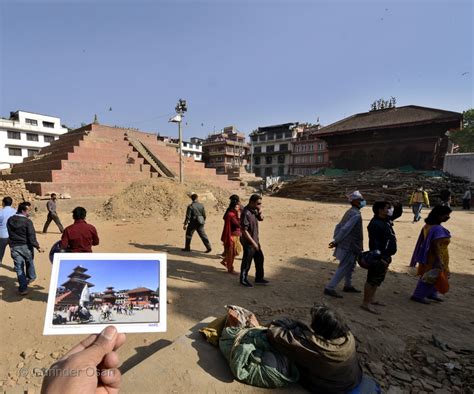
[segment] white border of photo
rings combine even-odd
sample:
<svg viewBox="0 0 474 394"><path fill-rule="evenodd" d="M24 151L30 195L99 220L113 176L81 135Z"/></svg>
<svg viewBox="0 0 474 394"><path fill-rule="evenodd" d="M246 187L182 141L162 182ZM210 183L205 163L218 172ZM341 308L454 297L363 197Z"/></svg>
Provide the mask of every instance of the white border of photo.
<svg viewBox="0 0 474 394"><path fill-rule="evenodd" d="M118 332L125 333L158 332L165 332L167 328L167 257L166 253L56 253L53 261L45 320L43 335L60 335L91 334L100 333L106 326L111 325L115 326ZM160 276L159 285L159 321L156 323L114 323L112 320L109 324L103 323L97 324L93 323L69 325L53 325L53 317L59 273L60 263L66 260L147 260L159 261L159 272Z"/></svg>

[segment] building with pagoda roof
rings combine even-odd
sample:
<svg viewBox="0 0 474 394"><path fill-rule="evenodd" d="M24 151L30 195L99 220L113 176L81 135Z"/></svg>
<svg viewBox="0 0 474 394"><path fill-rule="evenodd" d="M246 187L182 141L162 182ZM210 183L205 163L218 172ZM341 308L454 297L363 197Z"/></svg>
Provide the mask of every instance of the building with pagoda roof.
<svg viewBox="0 0 474 394"><path fill-rule="evenodd" d="M87 281L92 277L85 273L88 269L81 266L76 266L73 271L68 277L69 279L61 285L64 289L56 298L55 305L59 306L72 305L78 305L82 291L86 284L89 288L94 287L94 284Z"/></svg>
<svg viewBox="0 0 474 394"><path fill-rule="evenodd" d="M117 298L114 289L113 291L114 287L110 286L106 288L106 289L103 293L102 298L102 302L105 303L115 304L116 298Z"/></svg>

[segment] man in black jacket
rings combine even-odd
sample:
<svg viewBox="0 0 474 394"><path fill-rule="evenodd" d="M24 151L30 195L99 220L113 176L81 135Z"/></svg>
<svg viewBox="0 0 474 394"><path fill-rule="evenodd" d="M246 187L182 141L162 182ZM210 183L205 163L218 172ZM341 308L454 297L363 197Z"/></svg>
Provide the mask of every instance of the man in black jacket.
<svg viewBox="0 0 474 394"><path fill-rule="evenodd" d="M34 263L34 247L40 252L43 252L36 238L36 233L32 222L29 218L29 214L31 209L31 204L28 202L19 203L17 213L8 219L7 225L9 236L11 255L14 262L14 267L17 274L19 285L19 294L24 295L28 294L27 285L36 279L36 275Z"/></svg>
<svg viewBox="0 0 474 394"><path fill-rule="evenodd" d="M187 208L186 215L184 223L183 228L186 232L185 247L182 251L190 251L190 248L192 237L196 230L206 248L205 254L212 251L211 245L204 229L204 226L206 218L206 214L204 206L198 202L198 196L195 192L191 196L192 202Z"/></svg>
<svg viewBox="0 0 474 394"><path fill-rule="evenodd" d="M392 256L396 254L397 250L397 242L393 227L393 221L401 216L403 211L401 203L394 206L389 201L376 201L372 208L374 215L368 226L369 244L370 251L379 250L381 257L379 261L370 265L368 269L367 278L364 290L364 298L361 307L369 312L377 314L380 313L371 305L384 305L383 303L375 301L375 295L377 288L381 285L385 278L389 265L392 260Z"/></svg>

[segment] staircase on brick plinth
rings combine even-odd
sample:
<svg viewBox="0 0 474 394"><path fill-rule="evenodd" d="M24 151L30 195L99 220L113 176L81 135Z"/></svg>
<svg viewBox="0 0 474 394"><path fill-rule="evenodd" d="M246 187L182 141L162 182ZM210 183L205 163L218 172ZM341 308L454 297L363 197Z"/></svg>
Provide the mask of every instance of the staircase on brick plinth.
<svg viewBox="0 0 474 394"><path fill-rule="evenodd" d="M172 177L179 172L179 158L175 149L156 139L156 135L126 129L91 124L65 134L35 155L12 167L11 174L2 175L0 179L24 179L26 188L31 192L43 196L51 193L68 194L73 197L108 196L121 190L132 182L161 176ZM185 177L186 181L201 181L225 188L236 189L236 183L227 180L225 176L216 175L215 170L204 168L204 164L196 162L191 158L184 158Z"/></svg>

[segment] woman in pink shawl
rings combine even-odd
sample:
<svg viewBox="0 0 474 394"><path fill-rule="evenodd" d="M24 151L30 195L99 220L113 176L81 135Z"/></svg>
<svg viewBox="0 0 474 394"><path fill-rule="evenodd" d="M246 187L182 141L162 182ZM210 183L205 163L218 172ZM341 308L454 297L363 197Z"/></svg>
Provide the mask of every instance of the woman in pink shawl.
<svg viewBox="0 0 474 394"><path fill-rule="evenodd" d="M450 276L448 247L451 236L449 231L440 224L449 220L452 210L447 206L436 206L431 211L425 221L425 225L422 230L418 239L413 255L410 266L413 267L418 264L417 274L420 278L410 300L428 305L430 299L438 302L443 301L438 295L438 292L444 294L448 292L449 288L449 284L448 280Z"/></svg>
<svg viewBox="0 0 474 394"><path fill-rule="evenodd" d="M240 237L241 233L240 226L240 198L236 195L232 195L230 198L230 204L224 215L224 226L221 239L224 245L224 258L220 263L226 267L228 272L232 274L236 274L233 266L235 257L240 254L242 250L242 246L240 242Z"/></svg>

